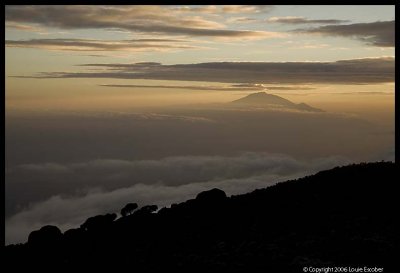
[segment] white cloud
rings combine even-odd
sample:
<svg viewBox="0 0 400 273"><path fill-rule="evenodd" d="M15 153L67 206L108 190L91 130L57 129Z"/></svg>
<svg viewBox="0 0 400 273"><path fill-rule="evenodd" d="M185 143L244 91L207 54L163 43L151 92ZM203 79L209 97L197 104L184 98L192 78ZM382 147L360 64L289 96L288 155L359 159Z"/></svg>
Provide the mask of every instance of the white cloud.
<svg viewBox="0 0 400 273"><path fill-rule="evenodd" d="M263 188L275 183L311 174L317 171L348 163L348 159L335 157L321 158L309 161L300 161L286 155L259 153L245 153L234 157L210 156L196 156L174 157L157 160L128 161L124 160L98 160L64 165L50 164L33 164L20 166L20 169L27 171L33 176L40 172L41 177L46 178L48 172L53 172L63 166L74 173L74 177L60 175L58 183L66 183L75 179L97 181L85 194L69 196L55 193L45 201L38 202L12 216L6 220L6 243L25 242L30 231L47 224L57 225L63 230L79 226L87 217L110 212L118 212L127 202L136 202L140 205L155 204L163 206L193 198L200 192L215 187L222 189L229 195L248 192L258 188ZM106 184L113 184L118 180L126 181L108 189L100 189Z"/></svg>

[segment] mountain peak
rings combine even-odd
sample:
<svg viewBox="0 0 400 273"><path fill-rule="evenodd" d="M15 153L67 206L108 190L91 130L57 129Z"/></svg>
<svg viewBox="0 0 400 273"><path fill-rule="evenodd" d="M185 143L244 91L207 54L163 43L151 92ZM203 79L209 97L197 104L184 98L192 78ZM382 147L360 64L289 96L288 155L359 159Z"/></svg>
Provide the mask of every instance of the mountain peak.
<svg viewBox="0 0 400 273"><path fill-rule="evenodd" d="M266 91L261 91L259 92L254 93L247 95L250 96L259 96L270 95L265 92Z"/></svg>
<svg viewBox="0 0 400 273"><path fill-rule="evenodd" d="M247 95L247 96L231 102L232 103L238 105L246 106L261 107L271 107L275 108L277 107L282 108L294 109L302 111L323 112L322 110L312 107L304 103L296 104L286 99L276 95L266 93L262 91L263 92L258 92Z"/></svg>

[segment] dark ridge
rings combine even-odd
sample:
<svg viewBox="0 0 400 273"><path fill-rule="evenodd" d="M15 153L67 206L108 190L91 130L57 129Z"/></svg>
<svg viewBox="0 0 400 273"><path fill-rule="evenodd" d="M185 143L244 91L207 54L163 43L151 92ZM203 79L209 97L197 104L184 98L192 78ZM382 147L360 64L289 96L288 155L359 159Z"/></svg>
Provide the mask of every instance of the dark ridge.
<svg viewBox="0 0 400 273"><path fill-rule="evenodd" d="M323 110L312 107L304 103L296 104L288 100L276 95L269 94L265 92L257 92L247 96L231 102L232 104L244 106L265 107L279 107L303 111L316 112L324 112Z"/></svg>
<svg viewBox="0 0 400 273"><path fill-rule="evenodd" d="M107 270L137 272L303 272L303 268L342 267L383 268L383 272L390 272L397 267L399 238L397 220L397 194L395 164L390 162L355 164L320 172L314 175L281 183L246 194L228 197L219 188L200 193L194 199L159 210L156 205L150 205L137 209L136 203L131 203L123 216L115 220L116 214L99 215L90 218L78 228L69 230L61 234L57 227L47 226L32 232L27 243L5 246L4 266L16 271L25 269L51 271Z"/></svg>

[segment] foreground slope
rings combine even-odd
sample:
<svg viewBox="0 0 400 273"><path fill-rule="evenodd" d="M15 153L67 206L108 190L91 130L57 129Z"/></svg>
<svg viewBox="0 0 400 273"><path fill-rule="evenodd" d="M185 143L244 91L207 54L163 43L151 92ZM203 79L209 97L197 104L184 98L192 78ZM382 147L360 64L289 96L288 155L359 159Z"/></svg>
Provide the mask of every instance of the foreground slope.
<svg viewBox="0 0 400 273"><path fill-rule="evenodd" d="M296 180L281 183L243 195L227 197L224 192L217 189L201 193L194 199L154 212L155 207L148 207L130 215L114 220L116 215L110 214L100 218L105 220L91 226L87 223L80 228L60 233L56 227L46 227L45 236L38 236L38 232L30 234L29 242L23 245L6 246L6 268L78 270L82 268L99 269L127 269L133 272L301 272L304 266L325 267L345 266L362 267L382 267L386 273L395 266L394 254L399 239L396 226L395 191L396 180L394 163L380 162L339 167Z"/></svg>

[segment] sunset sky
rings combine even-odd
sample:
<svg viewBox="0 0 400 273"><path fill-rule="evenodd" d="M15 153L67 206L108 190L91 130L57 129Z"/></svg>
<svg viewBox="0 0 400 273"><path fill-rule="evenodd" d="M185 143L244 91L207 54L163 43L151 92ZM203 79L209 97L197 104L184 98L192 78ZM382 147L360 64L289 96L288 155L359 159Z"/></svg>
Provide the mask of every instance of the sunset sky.
<svg viewBox="0 0 400 273"><path fill-rule="evenodd" d="M312 92L375 92L393 92L394 40L395 6L322 6L6 6L6 104L8 108L49 108L88 109L107 106L125 107L130 103L175 103L180 100L214 101L230 99L235 92L220 93L220 87L229 87L233 83L242 83L284 85L300 84L315 87ZM180 89L178 93L161 87L175 86L207 86L206 90ZM239 68L239 62L257 62L265 68ZM270 76L256 77L252 71L263 69L268 73L275 72ZM240 78L230 77L232 70L244 72ZM328 88L332 83L347 84L338 88ZM318 74L325 71L327 65L332 67L327 76ZM129 89L103 85L132 85ZM280 67L268 68L269 63L278 63ZM159 98L148 98L156 93ZM215 63L230 62L225 65Z"/></svg>
<svg viewBox="0 0 400 273"><path fill-rule="evenodd" d="M97 214L117 211L128 202L165 206L191 198L202 190L217 187L225 190L228 195L242 193L339 165L363 161L394 160L394 142L395 6L384 5L326 6L236 6L232 5L188 6L22 6L5 6L6 201L6 243L25 242L30 231L45 224L55 224L63 230L78 226L88 217ZM299 111L282 107L237 106L231 102L257 92L277 95L296 104L304 103L321 111Z"/></svg>

